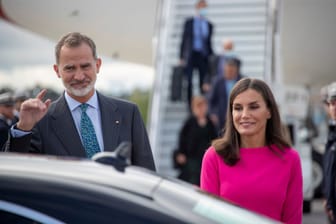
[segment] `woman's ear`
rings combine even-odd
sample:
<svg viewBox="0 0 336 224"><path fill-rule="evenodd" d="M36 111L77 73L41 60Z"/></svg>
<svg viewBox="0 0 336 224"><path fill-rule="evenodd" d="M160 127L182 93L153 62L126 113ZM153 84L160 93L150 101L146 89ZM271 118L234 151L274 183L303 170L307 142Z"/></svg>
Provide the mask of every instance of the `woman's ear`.
<svg viewBox="0 0 336 224"><path fill-rule="evenodd" d="M267 115L267 119L270 119L271 118L271 114L269 110L268 109Z"/></svg>

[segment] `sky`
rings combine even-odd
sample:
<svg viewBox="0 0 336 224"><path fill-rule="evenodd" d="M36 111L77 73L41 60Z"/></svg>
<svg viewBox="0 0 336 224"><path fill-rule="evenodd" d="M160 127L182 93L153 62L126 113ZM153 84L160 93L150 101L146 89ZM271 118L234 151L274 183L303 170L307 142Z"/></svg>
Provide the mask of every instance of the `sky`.
<svg viewBox="0 0 336 224"><path fill-rule="evenodd" d="M6 87L10 87L16 90L26 89L34 86L38 84L46 88L51 88L60 92L64 89L62 83L53 70L53 65L55 61L54 56L54 50L55 42L49 40L36 34L24 29L8 23L0 19L0 88ZM112 60L108 57L100 56L98 51L98 55L102 58L103 63L97 79L96 88L99 90L109 94L119 94L124 92L128 92L135 88L148 89L152 87L154 76L154 71L152 67L121 61Z"/></svg>

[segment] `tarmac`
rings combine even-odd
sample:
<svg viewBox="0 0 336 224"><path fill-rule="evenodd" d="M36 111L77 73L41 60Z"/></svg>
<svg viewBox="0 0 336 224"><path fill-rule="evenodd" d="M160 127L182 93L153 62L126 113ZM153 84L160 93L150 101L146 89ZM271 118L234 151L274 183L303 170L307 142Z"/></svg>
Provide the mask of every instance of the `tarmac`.
<svg viewBox="0 0 336 224"><path fill-rule="evenodd" d="M303 224L329 224L327 218L326 214L323 207L323 200L321 199L315 199L312 204L312 208L311 213L303 215Z"/></svg>

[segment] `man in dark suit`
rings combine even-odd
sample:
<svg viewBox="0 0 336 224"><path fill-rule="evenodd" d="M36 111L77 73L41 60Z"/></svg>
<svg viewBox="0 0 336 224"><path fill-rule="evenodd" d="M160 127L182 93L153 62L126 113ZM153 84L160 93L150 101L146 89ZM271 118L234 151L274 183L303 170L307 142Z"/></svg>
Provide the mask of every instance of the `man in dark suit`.
<svg viewBox="0 0 336 224"><path fill-rule="evenodd" d="M192 82L193 70L197 67L199 74L199 80L200 92L203 93L202 86L207 72L208 62L208 57L213 54L213 51L211 41L213 30L213 25L206 19L207 5L206 0L199 0L196 5L196 14L193 18L188 18L185 23L183 33L180 49L180 61L181 65L185 65L185 71L187 76L188 82L188 101L190 106L193 91Z"/></svg>
<svg viewBox="0 0 336 224"><path fill-rule="evenodd" d="M20 118L18 122L11 130L11 134L6 146L6 151L39 153L51 155L83 157L91 158L96 153L102 151L112 151L123 141L132 142L132 148L130 160L132 164L155 170L153 158L146 130L142 120L137 106L131 103L104 96L95 90L95 83L101 64L101 59L97 57L95 43L88 37L79 33L68 33L58 42L55 49L56 57L56 62L54 69L58 77L62 80L65 87L65 92L59 99L52 103L49 99L43 101L46 90L41 91L36 98L27 100L21 105Z"/></svg>
<svg viewBox="0 0 336 224"><path fill-rule="evenodd" d="M14 115L14 100L11 93L10 92L0 93L0 149L2 148L6 141L8 137L8 132L10 128L13 123Z"/></svg>
<svg viewBox="0 0 336 224"><path fill-rule="evenodd" d="M335 184L336 180L336 82L333 82L326 88L327 92L326 100L327 106L327 112L330 118L328 126L328 130L327 141L325 146L324 161L324 175L325 183L324 191L326 200L324 204L330 223L336 223L336 188Z"/></svg>
<svg viewBox="0 0 336 224"><path fill-rule="evenodd" d="M225 63L222 76L216 77L212 84L209 96L209 112L211 119L217 127L220 132L224 127L229 97L231 90L237 81L244 77L240 73L241 60L233 57L229 58L228 56Z"/></svg>

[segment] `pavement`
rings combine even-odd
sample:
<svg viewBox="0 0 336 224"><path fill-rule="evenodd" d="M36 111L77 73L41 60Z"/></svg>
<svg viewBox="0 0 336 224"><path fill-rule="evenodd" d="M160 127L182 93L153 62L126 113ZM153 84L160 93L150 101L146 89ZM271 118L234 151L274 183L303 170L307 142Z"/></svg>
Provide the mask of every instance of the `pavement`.
<svg viewBox="0 0 336 224"><path fill-rule="evenodd" d="M303 215L303 224L329 224L323 207L322 201L321 199L317 199L315 200L314 200L312 205L312 209L311 213Z"/></svg>

